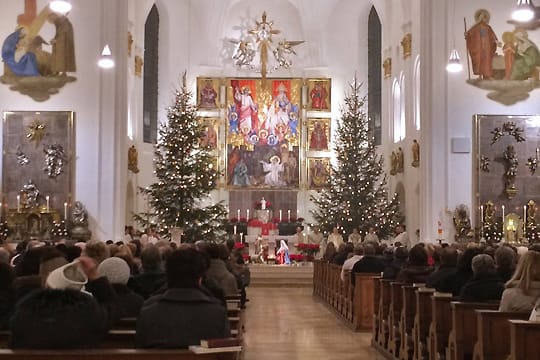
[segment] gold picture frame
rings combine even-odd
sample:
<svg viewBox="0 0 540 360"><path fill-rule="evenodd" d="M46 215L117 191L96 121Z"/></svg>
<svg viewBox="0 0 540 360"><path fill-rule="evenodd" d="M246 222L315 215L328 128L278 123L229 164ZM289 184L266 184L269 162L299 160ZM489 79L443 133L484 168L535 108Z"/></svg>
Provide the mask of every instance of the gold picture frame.
<svg viewBox="0 0 540 360"><path fill-rule="evenodd" d="M309 111L331 112L331 79L327 78L317 78L315 79L307 79L307 100L306 109Z"/></svg>
<svg viewBox="0 0 540 360"><path fill-rule="evenodd" d="M308 151L330 151L331 127L331 118L308 118L306 125L307 130L306 149Z"/></svg>
<svg viewBox="0 0 540 360"><path fill-rule="evenodd" d="M329 187L331 169L329 157L311 157L307 159L307 178L308 188L312 190L316 190L325 188Z"/></svg>
<svg viewBox="0 0 540 360"><path fill-rule="evenodd" d="M219 78L203 77L197 77L197 105L200 110L215 110L219 108L220 80Z"/></svg>
<svg viewBox="0 0 540 360"><path fill-rule="evenodd" d="M219 118L211 117L200 117L199 119L200 123L204 126L204 133L200 140L200 145L208 148L213 151L218 150L220 142L219 131L219 125L220 121Z"/></svg>

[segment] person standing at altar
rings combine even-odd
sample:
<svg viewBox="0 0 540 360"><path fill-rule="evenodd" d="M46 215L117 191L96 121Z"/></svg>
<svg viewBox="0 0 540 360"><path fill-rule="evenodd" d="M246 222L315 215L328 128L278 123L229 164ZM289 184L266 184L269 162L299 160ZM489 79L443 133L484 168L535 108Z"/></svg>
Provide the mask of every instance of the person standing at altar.
<svg viewBox="0 0 540 360"><path fill-rule="evenodd" d="M285 265L290 265L289 250L288 246L285 240L283 239L281 240L280 241L280 247L277 251L276 253L277 259L278 264Z"/></svg>
<svg viewBox="0 0 540 360"><path fill-rule="evenodd" d="M397 225L395 229L395 233L394 244L398 243L398 242L403 246L410 248L411 246L408 235L405 229L405 225Z"/></svg>
<svg viewBox="0 0 540 360"><path fill-rule="evenodd" d="M357 227L353 227L351 235L350 233L348 237L348 242L353 244L355 246L361 242L361 236L358 231L358 229Z"/></svg>
<svg viewBox="0 0 540 360"><path fill-rule="evenodd" d="M378 243L379 241L379 239L375 231L375 227L371 226L370 226L367 233L364 238L364 242L371 242Z"/></svg>
<svg viewBox="0 0 540 360"><path fill-rule="evenodd" d="M331 234L329 235L327 243L328 243L332 242L334 245L336 249L338 249L340 245L344 243L344 242L342 234L339 233L339 228L338 226L334 226Z"/></svg>
<svg viewBox="0 0 540 360"><path fill-rule="evenodd" d="M306 237L304 233L303 232L303 226L298 226L296 227L295 240L295 244L304 243L306 243Z"/></svg>
<svg viewBox="0 0 540 360"><path fill-rule="evenodd" d="M308 235L307 239L309 243L315 244L319 244L320 248L319 252L316 256L316 258L320 258L322 254L324 254L326 243L324 240L324 235L320 231L320 230L319 226L315 226L313 227L313 231L312 233Z"/></svg>

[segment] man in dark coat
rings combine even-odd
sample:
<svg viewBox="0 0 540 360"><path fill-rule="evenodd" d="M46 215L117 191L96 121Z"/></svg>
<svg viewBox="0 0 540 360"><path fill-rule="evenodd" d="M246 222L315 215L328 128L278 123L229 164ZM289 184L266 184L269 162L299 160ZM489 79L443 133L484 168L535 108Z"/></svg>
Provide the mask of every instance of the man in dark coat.
<svg viewBox="0 0 540 360"><path fill-rule="evenodd" d="M490 255L485 254L475 255L472 261L472 268L474 275L462 288L460 294L460 300L470 302L478 302L499 301L505 288L504 283L501 278L497 275L494 260Z"/></svg>
<svg viewBox="0 0 540 360"><path fill-rule="evenodd" d="M175 251L167 258L166 267L168 290L163 294L152 297L145 302L137 321L137 329L135 343L138 348L185 348L191 345L199 345L201 339L221 338L230 337L229 321L227 317L227 309L215 299L201 290L201 281L208 266L203 255L193 247L186 246Z"/></svg>
<svg viewBox="0 0 540 360"><path fill-rule="evenodd" d="M380 273L384 271L384 265L382 261L376 256L375 251L375 247L371 244L366 244L364 247L364 255L362 259L355 263L351 271L353 273ZM351 275L351 281L354 286L355 277Z"/></svg>
<svg viewBox="0 0 540 360"><path fill-rule="evenodd" d="M426 286L435 289L439 292L452 293L453 289L453 281L457 268L458 253L456 249L450 247L446 247L439 250L440 265L438 269L429 275L426 281Z"/></svg>

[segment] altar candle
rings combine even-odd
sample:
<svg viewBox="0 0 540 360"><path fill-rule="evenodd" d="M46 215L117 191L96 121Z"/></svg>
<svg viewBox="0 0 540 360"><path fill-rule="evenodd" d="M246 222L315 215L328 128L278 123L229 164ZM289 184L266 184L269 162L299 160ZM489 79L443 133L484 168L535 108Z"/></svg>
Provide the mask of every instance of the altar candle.
<svg viewBox="0 0 540 360"><path fill-rule="evenodd" d="M280 208L279 213L279 222L282 222L282 211Z"/></svg>
<svg viewBox="0 0 540 360"><path fill-rule="evenodd" d="M502 220L504 224L505 212L505 207L506 206L502 205Z"/></svg>
<svg viewBox="0 0 540 360"><path fill-rule="evenodd" d="M482 204L480 207L480 222L481 228L480 226L481 234L480 233L482 239L483 237L483 229L484 213L483 211L484 209Z"/></svg>
<svg viewBox="0 0 540 360"><path fill-rule="evenodd" d="M526 215L527 207L525 204L523 207L523 237L525 240L526 236Z"/></svg>
<svg viewBox="0 0 540 360"><path fill-rule="evenodd" d="M20 212L20 195L17 195L17 212Z"/></svg>
<svg viewBox="0 0 540 360"><path fill-rule="evenodd" d="M245 234L241 233L240 234L240 242L243 243L243 235Z"/></svg>
<svg viewBox="0 0 540 360"><path fill-rule="evenodd" d="M297 209L297 216L296 216L298 220L299 216L299 209Z"/></svg>
<svg viewBox="0 0 540 360"><path fill-rule="evenodd" d="M291 211L289 208L288 213L288 220L290 223L291 217Z"/></svg>
<svg viewBox="0 0 540 360"><path fill-rule="evenodd" d="M246 215L248 221L249 221L250 215L250 210L248 209L247 208L246 213L247 217Z"/></svg>
<svg viewBox="0 0 540 360"><path fill-rule="evenodd" d="M67 216L68 212L68 203L66 202L64 202L64 218L67 222L68 214Z"/></svg>
<svg viewBox="0 0 540 360"><path fill-rule="evenodd" d="M237 216L238 220L239 220L241 215L241 211L239 208L237 211Z"/></svg>
<svg viewBox="0 0 540 360"><path fill-rule="evenodd" d="M50 198L48 194L46 197L46 211L49 212L50 206Z"/></svg>
<svg viewBox="0 0 540 360"><path fill-rule="evenodd" d="M233 228L233 232L235 236L237 233L237 227L236 224Z"/></svg>
<svg viewBox="0 0 540 360"><path fill-rule="evenodd" d="M3 206L1 202L0 203L0 220L2 219L3 215Z"/></svg>

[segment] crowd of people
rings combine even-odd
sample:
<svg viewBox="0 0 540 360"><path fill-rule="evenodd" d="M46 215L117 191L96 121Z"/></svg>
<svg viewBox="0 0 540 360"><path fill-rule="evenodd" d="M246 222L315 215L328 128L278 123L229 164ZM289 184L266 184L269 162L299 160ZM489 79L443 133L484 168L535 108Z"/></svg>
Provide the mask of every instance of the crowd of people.
<svg viewBox="0 0 540 360"><path fill-rule="evenodd" d="M223 338L231 336L227 314L226 297L240 297L241 308L247 301L245 289L249 284L249 270L238 250L234 249L234 241L221 244L202 241L192 244L177 244L164 240L155 240L158 236L150 231L144 239L117 242L92 240L85 243L25 241L18 243L15 249L8 244L0 245L0 330L10 331L9 347L16 349L44 349L94 348L99 346L110 329L114 329L121 319L136 318L135 346L141 348L185 348L191 345L199 345L201 339Z"/></svg>
<svg viewBox="0 0 540 360"><path fill-rule="evenodd" d="M481 242L446 244L418 243L411 247L405 246L398 241L388 244L372 241L366 241L357 243L343 242L336 248L333 242L329 241L321 260L342 266L342 281L347 280L345 275L349 270L353 273L381 273L383 278L407 284L422 284L439 292L450 293L461 301L472 302L499 302L499 311L530 312L532 321L540 307L540 244L533 244L528 247L517 247L506 244L489 244ZM354 283L354 275L350 278Z"/></svg>

